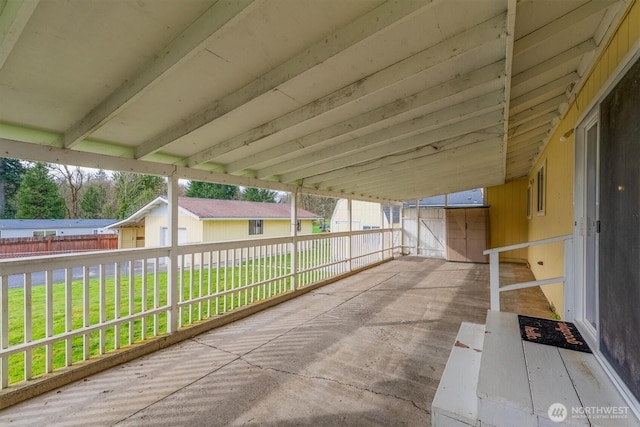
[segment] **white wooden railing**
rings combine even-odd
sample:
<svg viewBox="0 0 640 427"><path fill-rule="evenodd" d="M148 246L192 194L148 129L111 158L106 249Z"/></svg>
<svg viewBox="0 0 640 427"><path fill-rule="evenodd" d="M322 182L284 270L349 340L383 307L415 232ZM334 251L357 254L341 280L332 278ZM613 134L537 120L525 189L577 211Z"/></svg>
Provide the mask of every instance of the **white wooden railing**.
<svg viewBox="0 0 640 427"><path fill-rule="evenodd" d="M573 283L573 235L566 235L557 237L502 247L485 250L484 254L490 256L490 306L492 311L500 311L500 293L520 289L551 284L560 283L564 285L568 283ZM548 244L558 243L559 242L564 242L564 275L546 279L518 283L500 286L499 259L500 253L513 250ZM570 320L572 314L572 310L569 302L573 300L569 296L569 289L565 286L564 298L565 302L564 306L565 308L564 318Z"/></svg>
<svg viewBox="0 0 640 427"><path fill-rule="evenodd" d="M291 237L256 239L240 241L181 245L174 255L170 247L133 249L0 260L0 389L111 352L120 348L160 336L203 320L224 314L245 306L328 279L334 278L400 254L400 229L383 229L340 233L328 233Z"/></svg>

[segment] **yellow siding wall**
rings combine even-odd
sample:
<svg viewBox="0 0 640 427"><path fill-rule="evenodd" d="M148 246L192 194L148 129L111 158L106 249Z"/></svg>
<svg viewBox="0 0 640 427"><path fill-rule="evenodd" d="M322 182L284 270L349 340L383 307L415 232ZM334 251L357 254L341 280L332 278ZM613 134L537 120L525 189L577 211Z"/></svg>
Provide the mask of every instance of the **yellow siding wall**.
<svg viewBox="0 0 640 427"><path fill-rule="evenodd" d="M506 183L504 185L487 188L485 201L490 207L490 248L501 247L527 242L528 238L526 211L526 198L528 183L526 177ZM500 260L508 262L526 262L528 257L527 248L500 253Z"/></svg>
<svg viewBox="0 0 640 427"><path fill-rule="evenodd" d="M560 137L576 127L580 116L590 108L595 97L636 42L640 37L640 2L634 2L599 58L580 91L534 166L530 172L528 179L533 181L534 198L533 202L534 210L529 226L529 240L535 240L573 233L573 187L575 135L573 133L565 142L560 142ZM564 257L562 244L529 249L529 261L536 278L541 279L563 274ZM547 205L546 216L537 216L535 210L536 202L535 198L536 176L539 166L546 160L547 174ZM541 287L560 315L563 311L563 297L562 286L558 284Z"/></svg>
<svg viewBox="0 0 640 427"><path fill-rule="evenodd" d="M226 241L241 240L253 238L283 237L290 236L291 232L290 227L290 220L264 220L263 224L264 234L258 235L249 235L249 229L248 220L226 220L204 221L203 241L211 242L212 241ZM302 230L298 234L311 234L313 221L309 220L302 220Z"/></svg>

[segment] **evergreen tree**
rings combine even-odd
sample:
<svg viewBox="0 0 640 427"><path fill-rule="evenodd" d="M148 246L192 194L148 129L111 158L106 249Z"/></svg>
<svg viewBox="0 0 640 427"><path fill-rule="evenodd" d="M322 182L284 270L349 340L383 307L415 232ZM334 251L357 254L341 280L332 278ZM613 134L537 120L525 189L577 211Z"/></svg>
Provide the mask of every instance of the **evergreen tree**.
<svg viewBox="0 0 640 427"><path fill-rule="evenodd" d="M214 199L233 200L238 198L239 190L240 189L236 186L196 181L190 181L189 185L186 192L186 197L193 197Z"/></svg>
<svg viewBox="0 0 640 427"><path fill-rule="evenodd" d="M17 210L17 193L26 170L19 160L4 158L0 158L0 218L14 218Z"/></svg>
<svg viewBox="0 0 640 427"><path fill-rule="evenodd" d="M59 193L57 185L49 174L49 170L45 164L39 162L27 170L22 181L17 196L18 206L16 218L23 219L60 219L65 217L65 201Z"/></svg>
<svg viewBox="0 0 640 427"><path fill-rule="evenodd" d="M107 200L106 187L99 185L90 185L83 195L80 201L80 205L82 212L82 217L92 219L105 218L104 214L104 210L107 205Z"/></svg>
<svg viewBox="0 0 640 427"><path fill-rule="evenodd" d="M250 201L261 202L276 203L277 199L278 193L272 190L255 188L251 187L246 187L240 196L241 200Z"/></svg>

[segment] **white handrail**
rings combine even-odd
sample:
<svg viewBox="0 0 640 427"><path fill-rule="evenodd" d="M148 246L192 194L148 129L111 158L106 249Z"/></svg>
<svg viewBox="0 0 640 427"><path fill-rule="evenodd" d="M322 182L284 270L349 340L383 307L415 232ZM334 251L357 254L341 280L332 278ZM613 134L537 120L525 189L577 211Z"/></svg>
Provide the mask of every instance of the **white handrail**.
<svg viewBox="0 0 640 427"><path fill-rule="evenodd" d="M549 244L567 240L572 239L573 235L565 235L552 238L545 239L517 244L508 246L489 249L483 252L484 255L489 255L493 253L498 253L513 250L546 244Z"/></svg>
<svg viewBox="0 0 640 427"><path fill-rule="evenodd" d="M503 292L531 287L560 283L564 285L573 281L572 259L573 257L573 235L565 235L551 238L490 249L482 252L490 257L490 307L492 311L500 311L500 293ZM564 242L564 275L557 277L526 282L515 283L500 287L499 278L499 257L500 253L513 250L548 244L558 243L559 242ZM564 298L565 300L564 309L564 319L571 320L573 314L570 304L565 303L571 300L570 293L572 287L565 286Z"/></svg>

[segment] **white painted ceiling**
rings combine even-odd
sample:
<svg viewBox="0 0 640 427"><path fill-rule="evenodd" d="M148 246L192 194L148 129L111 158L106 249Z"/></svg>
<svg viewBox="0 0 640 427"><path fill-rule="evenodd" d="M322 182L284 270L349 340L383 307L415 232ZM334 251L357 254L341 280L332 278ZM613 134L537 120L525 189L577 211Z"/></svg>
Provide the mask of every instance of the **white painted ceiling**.
<svg viewBox="0 0 640 427"><path fill-rule="evenodd" d="M292 190L299 189L358 198L397 201L498 184L526 175L570 99L625 8L627 2L603 0L397 0L227 0L0 0L0 156L154 173L177 173L179 177Z"/></svg>

